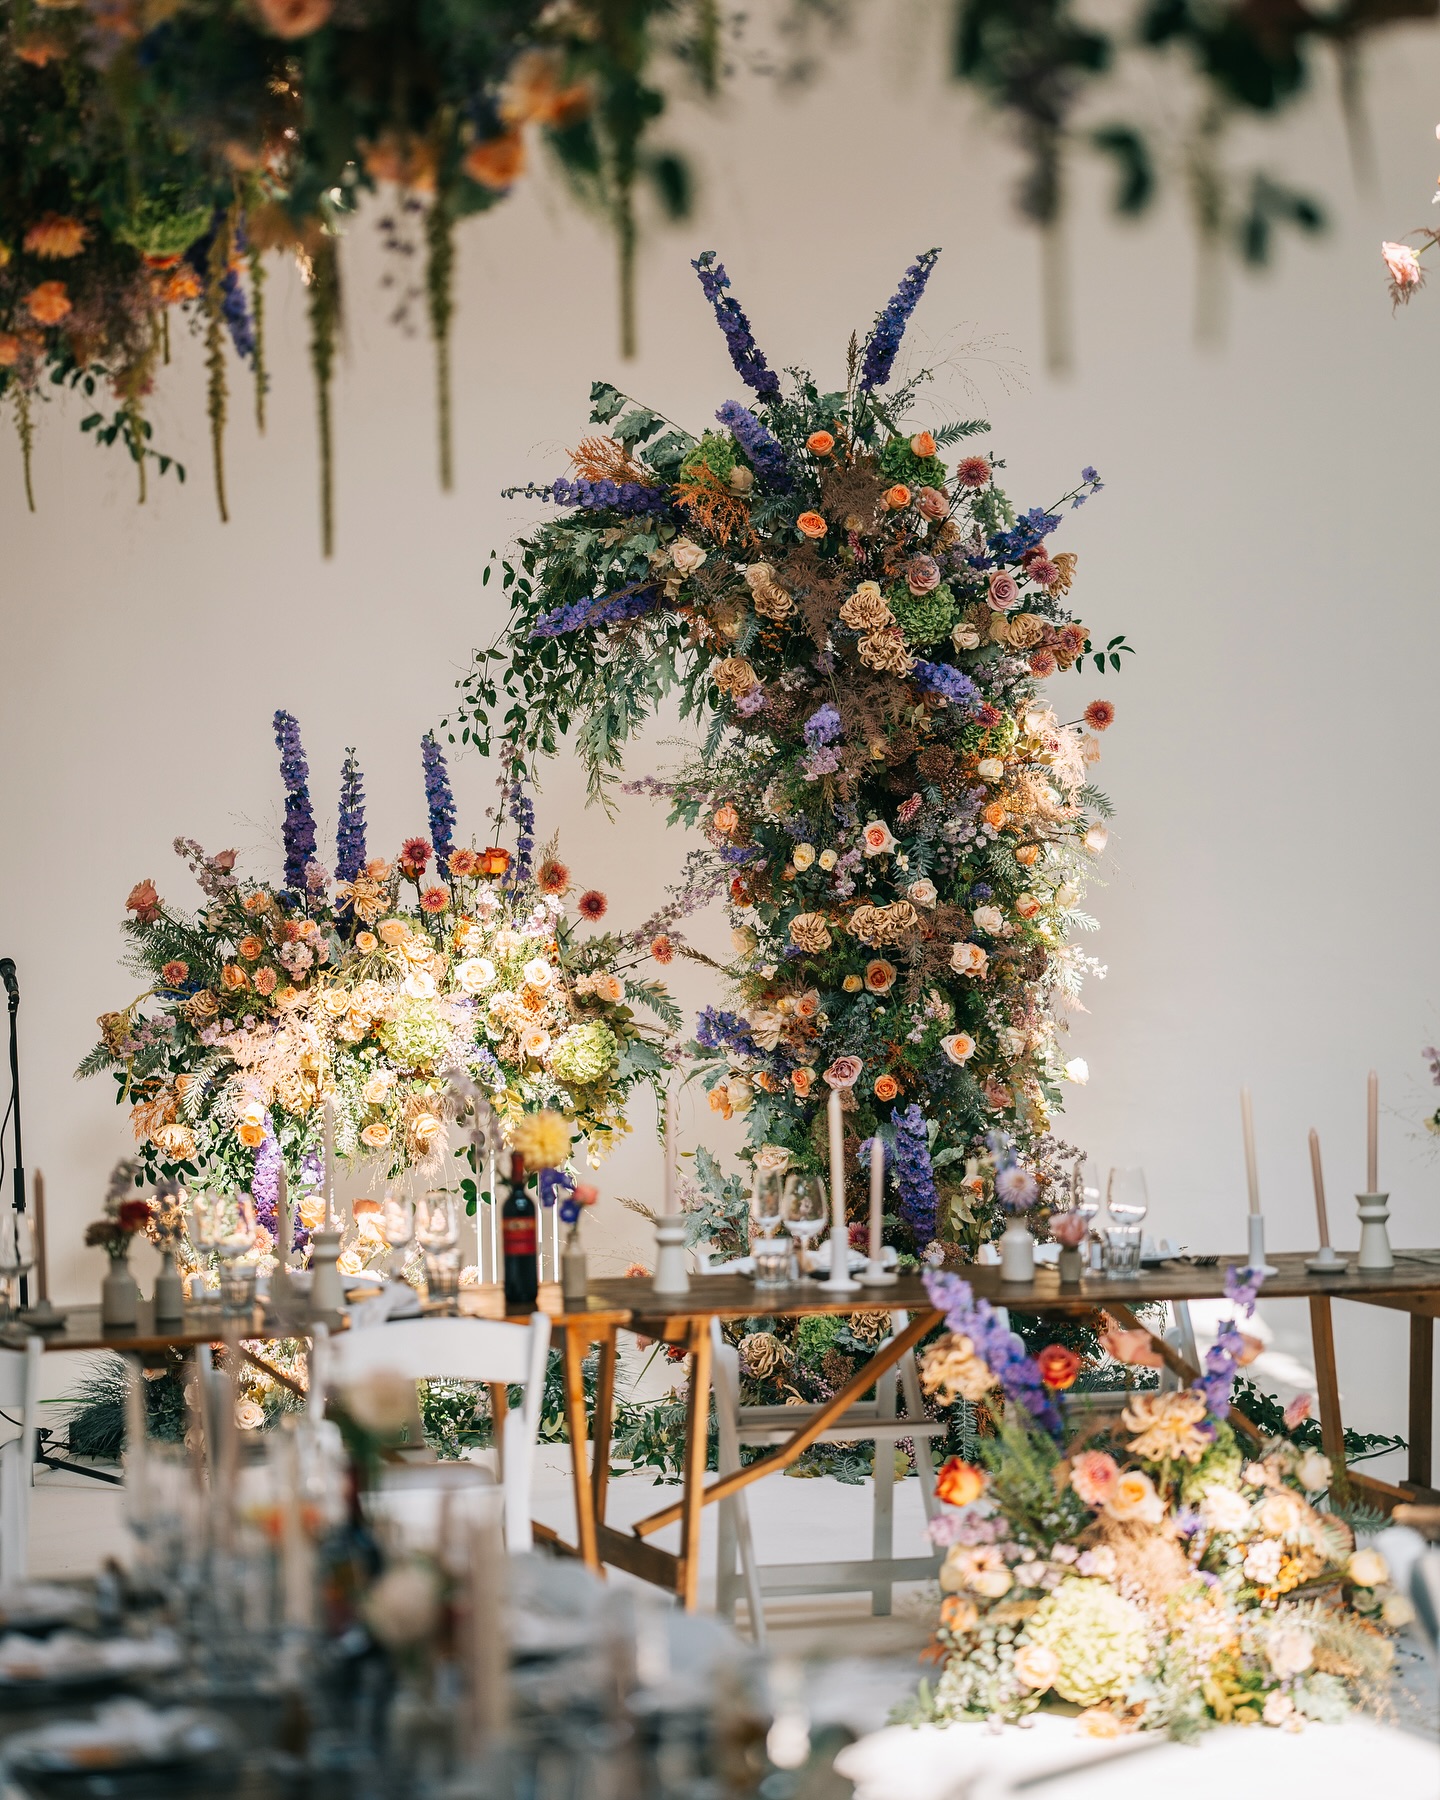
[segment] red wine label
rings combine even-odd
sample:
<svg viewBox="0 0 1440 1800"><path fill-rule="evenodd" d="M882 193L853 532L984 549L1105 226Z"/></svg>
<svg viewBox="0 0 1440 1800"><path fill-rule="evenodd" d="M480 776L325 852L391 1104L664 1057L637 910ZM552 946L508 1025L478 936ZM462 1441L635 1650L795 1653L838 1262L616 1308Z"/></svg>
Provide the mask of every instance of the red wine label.
<svg viewBox="0 0 1440 1800"><path fill-rule="evenodd" d="M503 1252L505 1256L536 1256L537 1247L535 1218L507 1219L502 1222Z"/></svg>

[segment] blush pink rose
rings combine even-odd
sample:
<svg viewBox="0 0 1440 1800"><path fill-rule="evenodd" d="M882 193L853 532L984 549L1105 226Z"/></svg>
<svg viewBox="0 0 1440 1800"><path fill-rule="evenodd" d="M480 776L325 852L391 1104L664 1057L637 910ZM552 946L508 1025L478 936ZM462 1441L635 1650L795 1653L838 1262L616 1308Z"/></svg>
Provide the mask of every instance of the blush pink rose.
<svg viewBox="0 0 1440 1800"><path fill-rule="evenodd" d="M930 520L937 521L945 517L950 509L947 497L939 490L933 487L927 486L919 489L915 497L915 506L922 516Z"/></svg>
<svg viewBox="0 0 1440 1800"><path fill-rule="evenodd" d="M1013 576L1004 571L996 571L990 576L987 599L988 603L992 610L999 612L1009 612L1020 602L1020 589Z"/></svg>
<svg viewBox="0 0 1440 1800"><path fill-rule="evenodd" d="M932 592L940 584L940 571L935 559L925 554L917 554L906 563L905 573L907 585L912 594L920 595Z"/></svg>
<svg viewBox="0 0 1440 1800"><path fill-rule="evenodd" d="M1118 1466L1112 1457L1105 1453L1096 1451L1083 1451L1072 1460L1070 1475L1070 1485L1083 1502L1092 1507L1100 1507L1113 1493L1119 1474Z"/></svg>
<svg viewBox="0 0 1440 1800"><path fill-rule="evenodd" d="M853 1087L863 1069L862 1060L854 1056L847 1056L838 1057L823 1073L823 1079L833 1089L847 1089Z"/></svg>

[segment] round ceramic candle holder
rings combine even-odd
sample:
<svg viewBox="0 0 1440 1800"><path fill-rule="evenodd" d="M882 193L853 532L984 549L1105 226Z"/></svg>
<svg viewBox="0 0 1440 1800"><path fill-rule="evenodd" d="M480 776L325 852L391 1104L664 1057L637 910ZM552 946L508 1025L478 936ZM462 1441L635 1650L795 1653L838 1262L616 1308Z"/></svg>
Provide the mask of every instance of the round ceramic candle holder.
<svg viewBox="0 0 1440 1800"><path fill-rule="evenodd" d="M1277 1269L1266 1261L1264 1217L1259 1213L1251 1213L1248 1217L1248 1268L1270 1278L1279 1273Z"/></svg>
<svg viewBox="0 0 1440 1800"><path fill-rule="evenodd" d="M1340 1273L1347 1269L1346 1259L1330 1245L1326 1244L1320 1247L1315 1256L1305 1263L1307 1271L1315 1274Z"/></svg>
<svg viewBox="0 0 1440 1800"><path fill-rule="evenodd" d="M686 1223L682 1215L663 1215L655 1221L657 1245L657 1262L652 1284L654 1292L659 1295L679 1296L689 1293L690 1277L685 1258Z"/></svg>
<svg viewBox="0 0 1440 1800"><path fill-rule="evenodd" d="M1389 1194L1363 1193L1356 1196L1357 1210L1361 1223L1359 1254L1353 1267L1357 1272L1388 1272L1394 1269L1394 1258L1387 1232Z"/></svg>

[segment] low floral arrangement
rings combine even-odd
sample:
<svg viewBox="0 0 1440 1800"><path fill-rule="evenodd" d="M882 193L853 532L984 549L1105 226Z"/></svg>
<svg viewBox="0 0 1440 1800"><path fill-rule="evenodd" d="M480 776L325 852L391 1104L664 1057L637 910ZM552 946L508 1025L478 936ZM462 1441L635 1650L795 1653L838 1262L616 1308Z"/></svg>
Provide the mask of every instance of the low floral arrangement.
<svg viewBox="0 0 1440 1800"><path fill-rule="evenodd" d="M955 1275L936 1271L926 1281L948 1330L926 1353L923 1378L932 1393L983 1401L998 1424L975 1465L952 1458L939 1473L939 1494L951 1506L930 1528L945 1553L936 1655L941 1673L923 1687L912 1714L917 1720L1018 1719L1053 1698L1081 1707L1081 1728L1096 1736L1152 1728L1187 1737L1214 1723L1251 1722L1296 1730L1307 1719L1330 1721L1379 1696L1394 1654L1386 1632L1413 1616L1407 1599L1390 1588L1383 1556L1357 1547L1351 1526L1325 1503L1334 1476L1326 1456L1278 1438L1247 1450L1228 1421L1232 1381L1244 1342L1234 1320L1222 1327L1201 1378L1185 1389L1133 1393L1117 1425L1085 1422L1067 1438L1058 1397L1074 1382L1079 1359L1059 1345L1031 1357L995 1311ZM1241 1317L1254 1311L1256 1272L1231 1269L1225 1286Z"/></svg>
<svg viewBox="0 0 1440 1800"><path fill-rule="evenodd" d="M1065 1014L1095 964L1070 939L1095 924L1081 908L1088 872L1106 844L1108 804L1090 778L1115 706L1101 698L1071 709L1045 685L1066 670L1118 671L1129 647L1119 635L1098 642L1070 608L1077 556L1051 546L1065 518L1101 487L1093 468L1056 504L1018 516L998 484L1003 463L972 445L984 421L915 416L925 371L890 389L898 352L939 252L919 256L863 341L853 341L842 387L824 388L803 370L781 383L711 252L694 265L750 401L726 400L698 435L599 382L592 390L593 434L573 451L574 477L525 490L558 510L522 540L518 565L505 567L512 623L467 677L458 725L483 748L501 731L544 754L572 730L598 796L618 773L626 739L670 690L700 729L700 750L671 780L639 782L703 837L702 861L678 906L726 892L733 920L732 1007L704 1009L693 1048L717 1112L744 1115L753 1160L811 1170L826 1166L824 1107L832 1089L843 1094L851 1192L861 1195L860 1148L880 1137L891 1176L886 1238L905 1256L970 1252L1000 1230L1001 1209L985 1139L1002 1130L1022 1152L1027 1209L1045 1203L1063 1162L1049 1128L1067 1083L1088 1074L1064 1049ZM672 929L656 940L661 961L681 942Z"/></svg>
<svg viewBox="0 0 1440 1800"><path fill-rule="evenodd" d="M234 851L210 857L186 839L175 845L197 877L206 904L193 916L167 903L147 880L128 896L130 966L150 984L129 1007L101 1016L101 1039L77 1073L112 1072L140 1145L136 1183L179 1177L197 1186L252 1191L261 1227L274 1232L278 1172L283 1162L305 1226L318 1223L323 1102L334 1100L336 1154L372 1160L378 1179L441 1169L454 1119L474 1089L486 1096L509 1140L544 1132L545 1165L562 1164L575 1137L597 1161L626 1130L624 1107L630 1089L664 1070L660 1027L641 1027L631 1003L644 1005L673 1030L679 1018L661 986L636 976L639 947L611 933L580 934L605 916L605 896L576 887L552 851L536 855L531 801L507 770L496 817L517 825L516 847L462 848L453 843L455 811L443 758L432 739L423 745L431 837L408 839L393 859L367 857L361 776L351 751L342 784L335 883L318 862L307 769L295 720L281 711L275 721L287 790L283 886L240 877Z"/></svg>

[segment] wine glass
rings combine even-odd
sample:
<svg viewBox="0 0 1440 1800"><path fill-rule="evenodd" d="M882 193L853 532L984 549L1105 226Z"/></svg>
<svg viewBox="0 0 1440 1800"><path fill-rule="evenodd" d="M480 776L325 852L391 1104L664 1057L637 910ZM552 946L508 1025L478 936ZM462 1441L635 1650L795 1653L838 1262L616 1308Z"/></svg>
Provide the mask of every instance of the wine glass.
<svg viewBox="0 0 1440 1800"><path fill-rule="evenodd" d="M431 1305L447 1312L454 1312L458 1294L459 1258L456 1247L458 1242L458 1221L454 1194L444 1190L431 1190L416 1207L415 1234L423 1251L428 1301Z"/></svg>
<svg viewBox="0 0 1440 1800"><path fill-rule="evenodd" d="M416 1232L416 1210L414 1201L402 1192L398 1194L387 1187L381 1209L381 1222L384 1238L391 1250L390 1274L392 1279L402 1278L407 1253L414 1241Z"/></svg>
<svg viewBox="0 0 1440 1800"><path fill-rule="evenodd" d="M829 1210L826 1186L819 1176L808 1175L791 1175L784 1185L784 1217L786 1229L801 1245L800 1257L802 1272L810 1269L811 1243L824 1229Z"/></svg>
<svg viewBox="0 0 1440 1800"><path fill-rule="evenodd" d="M1142 1225L1148 1211L1148 1193L1143 1169L1138 1167L1113 1167L1109 1173L1106 1194L1108 1224L1104 1230L1106 1274L1119 1277L1135 1276L1139 1274L1142 1238Z"/></svg>
<svg viewBox="0 0 1440 1800"><path fill-rule="evenodd" d="M780 1228L784 1215L784 1180L782 1171L774 1168L756 1168L750 1203L751 1219L756 1232L763 1239L771 1239Z"/></svg>

